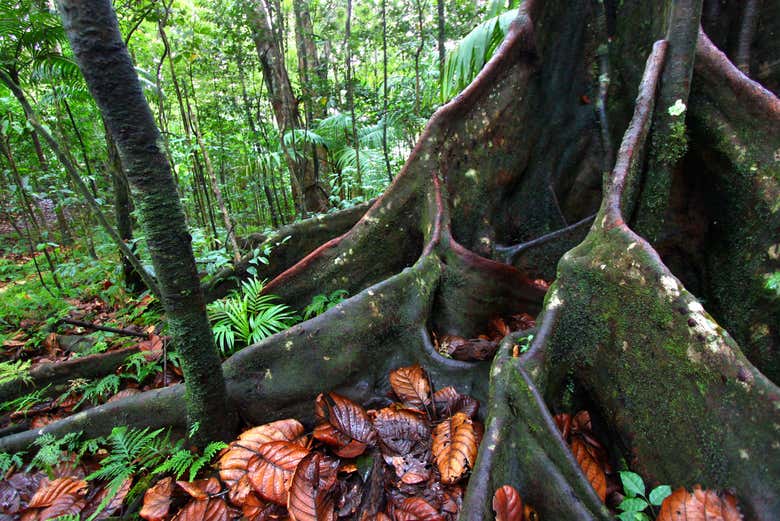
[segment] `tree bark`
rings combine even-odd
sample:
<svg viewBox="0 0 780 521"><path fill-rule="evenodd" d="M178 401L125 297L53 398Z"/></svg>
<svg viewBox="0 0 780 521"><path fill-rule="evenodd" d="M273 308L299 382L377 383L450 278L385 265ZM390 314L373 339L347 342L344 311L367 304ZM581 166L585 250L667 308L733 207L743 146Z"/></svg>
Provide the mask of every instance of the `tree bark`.
<svg viewBox="0 0 780 521"><path fill-rule="evenodd" d="M264 79L278 126L282 145L290 172L296 211L301 216L308 212L322 212L328 210L328 195L315 175L314 162L299 152L290 149L284 143L284 133L302 128L298 102L293 92L280 47L275 37L270 21L271 17L264 0L257 0L247 6L248 17L253 39L263 70Z"/></svg>
<svg viewBox="0 0 780 521"><path fill-rule="evenodd" d="M249 422L261 423L289 416L312 421L311 398L330 388L361 402L388 392L387 370L418 362L429 370L434 387L453 385L487 404L486 430L459 517L465 520L490 519L492 493L501 485L512 484L545 520L606 521L615 518L594 493L551 419L553 414L587 406L616 462L642 474L646 483L733 489L747 520L771 521L780 513L780 460L777 456L778 388L770 379L777 357L778 301L761 288L764 274L780 270L776 246L780 214L777 210L780 102L771 92L746 77L702 34L697 37L687 115L691 141L672 178L667 224L679 238L676 248L660 251L633 230L647 192L641 189L649 167L648 148L652 146L672 49L666 26L674 1L627 0L616 4L608 111L617 152L614 168L605 174L598 111L586 101L600 89L597 49L607 41L599 2L526 0L502 47L468 88L434 114L407 162L386 192L349 231L324 243L271 281L266 289L301 307L315 295L345 288L351 297L323 314L235 354L224 365L229 395ZM541 311L529 352L514 357L513 348L522 335L508 334L493 362L461 362L441 357L433 348L432 333L476 336L493 315ZM104 433L118 414L144 426L160 424L150 410L179 425L183 418L172 407L184 391L179 387L138 396L44 428L52 432L79 430ZM36 430L0 439L0 450L17 449L40 435ZM510 266L500 245L523 244ZM556 278L549 290L535 279L541 274ZM567 225L595 214L591 227ZM690 290L705 297L712 316ZM575 389L571 402L563 399L568 385Z"/></svg>
<svg viewBox="0 0 780 521"><path fill-rule="evenodd" d="M129 55L120 35L113 9L108 1L65 0L60 5L64 25L79 66L116 142L129 181L138 191L138 205L143 217L149 249L162 291L162 300L175 344L182 356L184 373L187 384L187 411L190 423L200 425L196 440L218 439L230 434L232 423L225 420L226 406L224 382L197 275L191 244L168 161L158 144L161 140L151 112L143 94Z"/></svg>

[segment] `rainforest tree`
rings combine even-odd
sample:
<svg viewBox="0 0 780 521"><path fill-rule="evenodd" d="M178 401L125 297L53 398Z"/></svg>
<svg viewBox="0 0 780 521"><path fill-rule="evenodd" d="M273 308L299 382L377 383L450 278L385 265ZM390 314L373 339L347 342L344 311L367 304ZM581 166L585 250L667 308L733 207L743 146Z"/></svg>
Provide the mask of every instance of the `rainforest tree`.
<svg viewBox="0 0 780 521"><path fill-rule="evenodd" d="M525 0L501 48L472 84L433 115L401 170L386 191L346 233L336 235L300 259L279 264L267 289L300 308L317 295L345 288L352 297L323 314L235 354L223 364L230 404L247 420L258 423L289 416L311 418L310 399L326 388L362 401L387 390L386 373L397 366L417 362L427 367L436 386L453 385L487 404L486 431L461 514L461 519L489 519L491 494L503 484L514 484L545 520L611 520L559 435L551 415L574 403L588 405L615 452L649 481L734 489L747 519L770 521L780 513L780 448L777 444L780 300L765 282L780 269L777 234L780 224L780 103L778 99L777 34L780 17L775 4L691 0L582 2ZM492 362L458 362L441 356L433 347L431 332L473 336L493 314L519 311L541 312L530 349L522 354L513 349L519 339L510 333ZM184 425L185 415L176 405L185 389L176 387L103 406L44 428L52 432L106 432L118 415L138 426ZM287 244L322 229L326 218L299 222ZM35 430L0 439L0 449L23 447L38 434ZM556 279L549 290L539 279Z"/></svg>

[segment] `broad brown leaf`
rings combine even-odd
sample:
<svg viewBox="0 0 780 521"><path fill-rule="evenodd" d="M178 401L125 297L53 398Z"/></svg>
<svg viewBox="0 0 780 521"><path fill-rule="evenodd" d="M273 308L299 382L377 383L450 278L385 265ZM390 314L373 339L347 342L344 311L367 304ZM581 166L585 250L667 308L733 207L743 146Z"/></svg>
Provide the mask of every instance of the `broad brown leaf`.
<svg viewBox="0 0 780 521"><path fill-rule="evenodd" d="M318 453L311 453L300 461L292 478L287 505L289 513L294 521L333 521L336 517L335 506L333 494L329 493L336 483L338 462L325 457Z"/></svg>
<svg viewBox="0 0 780 521"><path fill-rule="evenodd" d="M64 494L60 496L48 507L39 512L38 519L43 520L47 520L62 516L79 514L86 505L86 501L83 496L72 494Z"/></svg>
<svg viewBox="0 0 780 521"><path fill-rule="evenodd" d="M126 478L108 502L103 510L95 517L95 521L101 521L107 519L122 506L127 495L131 488L132 482L132 478ZM93 514L111 491L111 487L105 486L102 490L93 497L84 509L82 513L82 518L87 519Z"/></svg>
<svg viewBox="0 0 780 521"><path fill-rule="evenodd" d="M581 468L583 473L591 484L599 498L604 502L606 497L607 484L606 483L606 476L603 468L599 462L591 455L585 442L580 437L574 436L571 442L571 450Z"/></svg>
<svg viewBox="0 0 780 521"><path fill-rule="evenodd" d="M264 521L281 519L286 511L284 507L273 503L267 502L260 498L256 493L252 492L247 496L242 508L243 515L246 521Z"/></svg>
<svg viewBox="0 0 780 521"><path fill-rule="evenodd" d="M228 448L220 458L218 464L220 478L228 487L233 487L246 473L249 460L254 456L261 445L273 441L293 441L299 438L304 432L304 428L296 419L285 419L255 427L243 432L236 441L231 442Z"/></svg>
<svg viewBox="0 0 780 521"><path fill-rule="evenodd" d="M554 416L553 418L558 428L561 433L563 439L567 444L570 443L570 439L572 422L572 418L570 414L566 413L562 413Z"/></svg>
<svg viewBox="0 0 780 521"><path fill-rule="evenodd" d="M346 458L354 458L363 453L368 445L373 444L376 440L376 433L366 412L360 405L346 398L335 393L329 393L325 395L320 393L315 402L315 411L318 421L314 431L314 438L319 440L332 447L334 451L338 456Z"/></svg>
<svg viewBox="0 0 780 521"><path fill-rule="evenodd" d="M255 490L264 498L280 505L286 505L289 483L298 464L307 454L308 450L292 442L286 441L275 441L264 444L260 447L257 454L250 459L248 469L249 478Z"/></svg>
<svg viewBox="0 0 780 521"><path fill-rule="evenodd" d="M166 477L147 490L144 496L143 504L139 516L148 521L161 521L167 517L169 510L174 486L172 477Z"/></svg>
<svg viewBox="0 0 780 521"><path fill-rule="evenodd" d="M720 495L714 491L701 489L697 484L691 494L683 487L676 490L663 501L656 521L739 521L743 519L736 506L736 502L733 496L726 494Z"/></svg>
<svg viewBox="0 0 780 521"><path fill-rule="evenodd" d="M202 500L193 499L172 518L172 521L228 521L229 519L227 503L221 498L210 498L212 499Z"/></svg>
<svg viewBox="0 0 780 521"><path fill-rule="evenodd" d="M479 434L472 420L463 413L457 413L451 418L440 423L434 430L432 450L440 472L442 483L449 484L455 483L464 477L467 472L473 467L476 459L479 441Z"/></svg>
<svg viewBox="0 0 780 521"><path fill-rule="evenodd" d="M401 505L395 509L394 514L395 521L444 521L444 518L435 508L422 498L418 497L406 498Z"/></svg>
<svg viewBox="0 0 780 521"><path fill-rule="evenodd" d="M47 479L42 480L38 489L28 505L28 508L39 508L48 507L56 503L61 497L65 496L82 497L86 494L87 486L86 481L70 477L64 477L50 481Z"/></svg>
<svg viewBox="0 0 780 521"><path fill-rule="evenodd" d="M372 420L380 441L380 448L384 456L392 456L404 455L415 451L415 447L421 445L427 449L430 445L431 430L424 415L412 410L388 408L371 412Z"/></svg>
<svg viewBox="0 0 780 521"><path fill-rule="evenodd" d="M213 478L196 480L191 482L185 481L176 481L177 485L187 492L192 498L200 500L205 500L221 491L221 485L217 479L212 477Z"/></svg>
<svg viewBox="0 0 780 521"><path fill-rule="evenodd" d="M416 365L399 368L391 372L389 376L389 381L394 392L402 402L410 406L415 407L421 410L425 410L431 403L431 390L427 372L418 364L414 364Z"/></svg>
<svg viewBox="0 0 780 521"><path fill-rule="evenodd" d="M523 502L520 495L516 489L510 485L505 485L495 491L492 503L492 507L496 515L496 521L523 521L524 511L523 506Z"/></svg>
<svg viewBox="0 0 780 521"><path fill-rule="evenodd" d="M459 412L465 413L468 417L473 418L479 410L479 401L467 395L461 395L453 386L448 386L436 391L433 396L434 403L437 414L441 417L451 416Z"/></svg>
<svg viewBox="0 0 780 521"><path fill-rule="evenodd" d="M243 475L241 479L230 488L228 494L228 498L231 503L239 507L242 507L246 501L249 494L253 493L253 488L248 475Z"/></svg>

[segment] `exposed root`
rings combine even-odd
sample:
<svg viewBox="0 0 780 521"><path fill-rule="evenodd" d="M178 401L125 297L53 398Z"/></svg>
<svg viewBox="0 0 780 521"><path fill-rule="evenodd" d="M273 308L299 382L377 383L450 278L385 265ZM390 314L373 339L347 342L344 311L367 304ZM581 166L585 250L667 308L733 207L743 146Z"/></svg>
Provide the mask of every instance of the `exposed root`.
<svg viewBox="0 0 780 521"><path fill-rule="evenodd" d="M734 58L735 65L740 71L746 75L750 75L750 65L751 47L758 22L759 8L760 0L745 0L742 12L742 17L738 40Z"/></svg>
<svg viewBox="0 0 780 521"><path fill-rule="evenodd" d="M65 361L40 364L29 372L29 383L19 379L0 385L0 402L4 402L35 390L51 386L51 392L62 391L62 387L70 380L77 378L94 378L104 376L114 371L125 362L127 357L139 351L138 345L125 349L81 357Z"/></svg>

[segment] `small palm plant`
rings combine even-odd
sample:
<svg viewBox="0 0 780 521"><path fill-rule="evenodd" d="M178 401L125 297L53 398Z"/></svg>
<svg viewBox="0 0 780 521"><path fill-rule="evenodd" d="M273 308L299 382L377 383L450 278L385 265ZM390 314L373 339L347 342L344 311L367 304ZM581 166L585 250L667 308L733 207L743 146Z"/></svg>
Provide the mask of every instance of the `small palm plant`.
<svg viewBox="0 0 780 521"><path fill-rule="evenodd" d="M228 356L237 350L266 338L293 325L298 319L291 307L278 302L278 297L270 294L263 294L264 282L257 279L251 279L241 283L240 288L227 297L209 304L208 308L216 343L224 356Z"/></svg>

